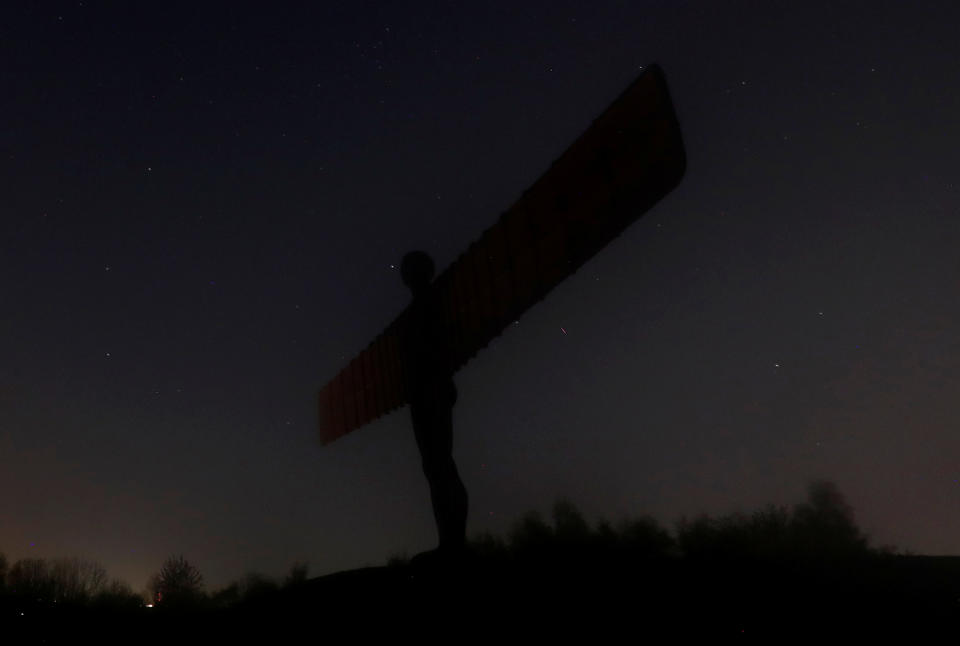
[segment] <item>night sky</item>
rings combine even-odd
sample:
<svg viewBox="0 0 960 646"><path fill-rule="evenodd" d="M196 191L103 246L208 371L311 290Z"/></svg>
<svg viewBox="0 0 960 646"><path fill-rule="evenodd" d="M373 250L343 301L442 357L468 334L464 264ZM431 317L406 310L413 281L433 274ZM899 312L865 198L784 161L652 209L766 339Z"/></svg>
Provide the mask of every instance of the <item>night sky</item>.
<svg viewBox="0 0 960 646"><path fill-rule="evenodd" d="M421 247L444 268L534 181L647 64L659 63L666 74L685 140L689 166L681 185L459 372L454 454L471 496L469 532L504 533L521 514L567 496L592 521L649 513L669 527L683 515L717 514L801 501L812 478L836 481L874 542L928 554L960 554L960 298L960 46L957 2L551 2L490 3L4 3L0 16L0 331L0 548L9 558L87 556L139 590L167 556L183 553L215 588L252 570L279 577L298 559L317 575L429 549L437 543L428 495L406 407L323 448L317 432L316 393L408 303L397 266L404 252Z"/></svg>

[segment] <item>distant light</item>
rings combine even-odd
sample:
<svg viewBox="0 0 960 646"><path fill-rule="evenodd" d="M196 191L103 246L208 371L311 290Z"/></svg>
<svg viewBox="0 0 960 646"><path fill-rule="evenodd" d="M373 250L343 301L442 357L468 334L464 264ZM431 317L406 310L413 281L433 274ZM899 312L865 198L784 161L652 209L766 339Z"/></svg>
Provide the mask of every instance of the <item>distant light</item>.
<svg viewBox="0 0 960 646"><path fill-rule="evenodd" d="M146 604L145 607L148 608L153 608L154 606L154 604Z"/></svg>

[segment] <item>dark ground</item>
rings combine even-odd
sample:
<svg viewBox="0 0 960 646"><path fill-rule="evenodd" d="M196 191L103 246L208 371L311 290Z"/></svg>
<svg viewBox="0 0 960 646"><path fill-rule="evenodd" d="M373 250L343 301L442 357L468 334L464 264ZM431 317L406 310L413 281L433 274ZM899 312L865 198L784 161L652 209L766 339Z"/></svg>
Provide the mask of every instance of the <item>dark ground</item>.
<svg viewBox="0 0 960 646"><path fill-rule="evenodd" d="M569 559L562 565L550 560L506 560L477 555L457 564L395 565L342 572L310 580L256 600L248 600L227 608L109 610L105 609L34 608L28 611L5 607L2 629L6 643L68 643L88 635L94 643L157 644L180 643L286 643L317 639L358 640L411 638L427 643L570 637L610 640L621 634L630 639L693 637L729 639L853 638L953 636L960 621L960 558L888 555L852 559L795 561L750 559L698 561L689 558L636 560Z"/></svg>

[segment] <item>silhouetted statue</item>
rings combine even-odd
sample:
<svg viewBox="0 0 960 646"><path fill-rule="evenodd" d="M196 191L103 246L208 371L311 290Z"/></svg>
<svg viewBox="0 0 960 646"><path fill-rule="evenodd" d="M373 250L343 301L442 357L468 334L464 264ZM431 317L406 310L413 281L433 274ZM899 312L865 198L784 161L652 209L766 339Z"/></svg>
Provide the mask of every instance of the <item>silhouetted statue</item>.
<svg viewBox="0 0 960 646"><path fill-rule="evenodd" d="M413 291L412 303L317 392L320 437L325 445L409 403L414 430L430 489L441 549L436 554L448 553L464 546L468 496L452 459L452 410L457 397L452 375L547 294L664 197L681 181L687 163L679 126L662 71L655 65L648 67L550 166L548 170L434 280L434 264L426 253L414 251L404 257L401 268L403 282Z"/></svg>
<svg viewBox="0 0 960 646"><path fill-rule="evenodd" d="M452 454L453 437L452 410L458 396L450 368L450 342L443 325L436 295L431 282L434 275L434 263L429 255L421 251L412 251L405 255L401 264L401 277L412 293L412 300L401 333L401 347L405 395L410 407L412 423L425 475L429 484L433 510L438 530L440 552L446 554L458 553L464 547L468 504L467 491L459 476Z"/></svg>
<svg viewBox="0 0 960 646"><path fill-rule="evenodd" d="M527 311L680 183L687 164L680 130L662 71L655 64L647 68L540 177L431 283L433 265L426 254L410 254L409 265L413 282L404 278L415 294L433 292L432 298L444 304L444 326L427 316L437 332L446 328L446 351L428 344L423 368L432 380L450 384L449 378ZM317 399L320 437L325 445L407 404L399 353L405 309L319 390ZM443 375L429 370L431 356L447 351ZM426 275L421 280L413 277L421 263Z"/></svg>

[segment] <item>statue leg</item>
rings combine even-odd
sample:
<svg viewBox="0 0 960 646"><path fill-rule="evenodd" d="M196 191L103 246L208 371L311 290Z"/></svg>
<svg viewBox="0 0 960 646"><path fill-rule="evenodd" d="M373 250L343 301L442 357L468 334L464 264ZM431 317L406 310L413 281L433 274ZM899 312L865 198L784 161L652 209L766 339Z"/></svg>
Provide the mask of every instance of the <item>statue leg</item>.
<svg viewBox="0 0 960 646"><path fill-rule="evenodd" d="M464 547L468 506L467 491L458 473L452 454L453 433L452 428L452 410L456 395L452 397L442 396L431 397L411 405L411 415L417 443L421 454L423 469L429 484L434 515L437 524L440 549L458 549Z"/></svg>

